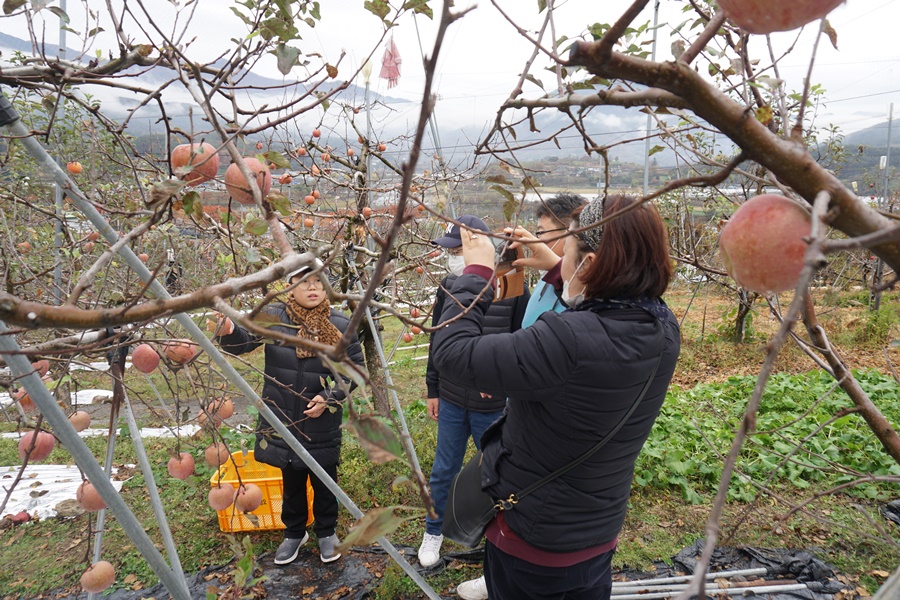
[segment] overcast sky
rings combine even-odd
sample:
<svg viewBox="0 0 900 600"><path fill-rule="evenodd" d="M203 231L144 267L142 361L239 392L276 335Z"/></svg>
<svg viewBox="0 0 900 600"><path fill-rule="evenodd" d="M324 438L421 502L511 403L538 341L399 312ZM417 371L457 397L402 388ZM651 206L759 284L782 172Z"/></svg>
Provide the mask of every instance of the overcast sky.
<svg viewBox="0 0 900 600"><path fill-rule="evenodd" d="M900 44L896 44L896 29L900 20L900 0L850 0L828 16L838 35L838 51L825 40L820 45L812 78L826 89L827 107L820 114L818 124L836 123L847 133L885 121L891 101L900 113ZM531 50L529 44L512 28L489 1L456 0L457 10L477 4L476 8L451 27L443 47L435 91L441 97L436 110L437 124L447 128L485 124L493 119L500 103L508 96ZM322 21L314 30L302 29L304 51L320 51L333 63L343 49L348 53L339 75L342 80L363 61L384 31L379 19L362 8L364 0L322 0ZM372 80L373 91L414 101L398 105L383 125L401 126L415 121L424 80L422 52L431 53L437 23L421 16L405 18L392 33L404 61L399 85L390 91L378 75L383 48L376 49ZM190 30L197 37L194 46L208 59L227 48L227 40L247 33L228 7L228 0L199 0ZM580 37L590 23L614 21L630 3L623 0L557 0L556 37ZM800 35L795 52L783 61L781 74L789 89L799 89L808 67L815 32L810 27ZM671 59L672 28L683 21L684 0L660 0L658 60ZM537 0L497 0L526 30L535 31L541 22ZM0 30L14 34L22 31L23 18L0 18ZM145 0L157 16L173 12L172 3L167 0ZM72 28L84 31L85 25L77 16L80 5L69 0L67 8L73 16ZM773 35L775 46L783 48L797 39L797 32ZM259 74L280 78L272 59L260 65ZM757 55L766 52L763 37L754 35L750 51ZM653 1L635 23L653 21ZM526 83L526 96L540 96L541 89ZM54 42L57 34L51 19L46 38ZM70 34L66 45L77 48L78 40ZM534 70L547 75L542 79L552 87L553 79L546 71ZM542 69L550 63L540 56L536 64ZM130 27L139 42L141 33Z"/></svg>

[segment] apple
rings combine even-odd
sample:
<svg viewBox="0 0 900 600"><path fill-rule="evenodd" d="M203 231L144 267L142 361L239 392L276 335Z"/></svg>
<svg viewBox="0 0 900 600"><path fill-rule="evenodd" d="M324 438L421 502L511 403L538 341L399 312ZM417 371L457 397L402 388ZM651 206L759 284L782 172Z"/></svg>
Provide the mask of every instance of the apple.
<svg viewBox="0 0 900 600"><path fill-rule="evenodd" d="M412 334L408 332L407 332L403 334L402 338L405 343L410 343L412 342L414 338Z"/></svg>
<svg viewBox="0 0 900 600"><path fill-rule="evenodd" d="M167 470L170 476L176 479L183 480L188 478L194 471L195 461L192 455L187 452L182 452L176 457L171 457L167 464Z"/></svg>
<svg viewBox="0 0 900 600"><path fill-rule="evenodd" d="M417 266L415 269L416 273L420 274L424 273L424 269L420 266Z"/></svg>
<svg viewBox="0 0 900 600"><path fill-rule="evenodd" d="M354 156L355 152L353 148L348 148L347 151L347 156L351 157Z"/></svg>
<svg viewBox="0 0 900 600"><path fill-rule="evenodd" d="M719 0L719 6L733 23L751 33L758 34L767 34L779 31L789 31L820 19L843 2L843 0Z"/></svg>
<svg viewBox="0 0 900 600"><path fill-rule="evenodd" d="M304 201L307 205L311 205L315 203L316 198L312 195L309 195L305 196Z"/></svg>
<svg viewBox="0 0 900 600"><path fill-rule="evenodd" d="M53 435L44 431L31 430L21 437L18 444L18 454L20 459L24 461L27 455L30 462L37 462L45 460L50 454L55 446L55 439ZM33 444L35 446L29 456L27 451L32 448Z"/></svg>
<svg viewBox="0 0 900 600"><path fill-rule="evenodd" d="M781 292L795 287L803 267L807 244L804 239L810 235L811 227L810 215L797 203L783 196L768 194L752 198L743 204L728 221L720 233L719 242L720 254L728 272L738 285L746 289L760 293Z"/></svg>
<svg viewBox="0 0 900 600"><path fill-rule="evenodd" d="M17 246L21 254L27 254L31 251L32 247L30 243L27 241L23 241L25 242L18 243Z"/></svg>
<svg viewBox="0 0 900 600"><path fill-rule="evenodd" d="M299 156L304 156L308 153L305 147L298 147L296 150L296 154Z"/></svg>
<svg viewBox="0 0 900 600"><path fill-rule="evenodd" d="M86 592L93 593L98 593L102 592L111 586L115 580L115 570L111 563L104 561L98 561L90 566L81 576L80 581L83 588Z"/></svg>
<svg viewBox="0 0 900 600"><path fill-rule="evenodd" d="M321 159L325 162L329 162L331 159L330 154L326 153L324 153L321 155Z"/></svg>
<svg viewBox="0 0 900 600"><path fill-rule="evenodd" d="M182 144L175 147L171 152L170 163L172 170L178 178L184 180L188 186L198 185L214 179L219 170L219 157L214 146L206 142L199 144ZM198 165L189 171L185 167Z"/></svg>
<svg viewBox="0 0 900 600"><path fill-rule="evenodd" d="M380 142L377 146L378 153L379 152L385 152L387 147L386 146L385 144L381 143Z"/></svg>
<svg viewBox="0 0 900 600"><path fill-rule="evenodd" d="M88 253L92 252L95 246L95 243L91 241L87 241L83 246L83 251L84 253Z"/></svg>
<svg viewBox="0 0 900 600"><path fill-rule="evenodd" d="M238 487L235 497L234 502L237 509L243 512L251 512L257 509L261 505L262 499L262 491L256 484L248 483Z"/></svg>
<svg viewBox="0 0 900 600"><path fill-rule="evenodd" d="M76 498L79 505L85 510L91 512L95 512L108 507L101 497L99 493L90 481L83 481L76 491Z"/></svg>
<svg viewBox="0 0 900 600"><path fill-rule="evenodd" d="M227 462L231 455L230 454L226 445L222 442L218 442L209 446L205 451L205 461L212 467L217 467Z"/></svg>
<svg viewBox="0 0 900 600"><path fill-rule="evenodd" d="M416 307L412 307L410 310L410 317L414 319L419 318L421 314L420 310Z"/></svg>
<svg viewBox="0 0 900 600"><path fill-rule="evenodd" d="M15 392L13 393L12 397L22 408L26 412L31 412L36 410L37 408L36 404L24 388L20 388Z"/></svg>
<svg viewBox="0 0 900 600"><path fill-rule="evenodd" d="M67 162L67 168L70 173L75 174L80 174L83 170L82 164L77 161Z"/></svg>
<svg viewBox="0 0 900 600"><path fill-rule="evenodd" d="M412 326L411 328L411 332L416 335L420 334L422 333L422 329L420 327L416 326Z"/></svg>
<svg viewBox="0 0 900 600"><path fill-rule="evenodd" d="M364 206L362 213L364 218L368 219L368 218L372 216L373 211L372 211L371 207L366 206L365 208Z"/></svg>
<svg viewBox="0 0 900 600"><path fill-rule="evenodd" d="M163 345L163 353L172 362L178 364L185 364L192 360L198 353L198 347L192 340L186 339L177 339L168 342Z"/></svg>
<svg viewBox="0 0 900 600"><path fill-rule="evenodd" d="M208 494L208 503L214 510L219 511L224 510L231 506L234 501L236 490L230 484L222 485L221 484L211 488Z"/></svg>
<svg viewBox="0 0 900 600"><path fill-rule="evenodd" d="M315 165L315 164L311 166L311 173L315 176L319 176L320 174L320 170L317 165Z"/></svg>
<svg viewBox="0 0 900 600"><path fill-rule="evenodd" d="M233 402L229 399L225 399L212 401L205 411L201 409L198 415L198 422L202 428L211 418L215 427L221 425L223 421L233 415L234 409Z"/></svg>
<svg viewBox="0 0 900 600"><path fill-rule="evenodd" d="M87 412L78 410L68 417L68 420L77 433L85 430L90 426L91 418Z"/></svg>
<svg viewBox="0 0 900 600"><path fill-rule="evenodd" d="M160 360L159 354L148 344L139 344L132 353L132 365L139 371L143 373L149 373L156 369Z"/></svg>
<svg viewBox="0 0 900 600"><path fill-rule="evenodd" d="M257 150L262 150L264 146L262 142L257 142L255 147L256 147Z"/></svg>
<svg viewBox="0 0 900 600"><path fill-rule="evenodd" d="M92 231L88 236L89 241L91 241L95 242L99 239L100 235L98 231Z"/></svg>
<svg viewBox="0 0 900 600"><path fill-rule="evenodd" d="M141 253L137 255L139 259L142 263L146 263L149 259L149 255L146 253Z"/></svg>
<svg viewBox="0 0 900 600"><path fill-rule="evenodd" d="M314 219L308 217L308 218L304 219L303 223L306 228L313 228L315 223Z"/></svg>
<svg viewBox="0 0 900 600"><path fill-rule="evenodd" d="M319 199L321 194L320 193L318 190L314 189L311 193L312 195L315 199Z"/></svg>
<svg viewBox="0 0 900 600"><path fill-rule="evenodd" d="M240 204L249 205L254 203L253 196L250 191L249 184L241 172L237 163L233 163L226 169L225 178L226 190L233 199ZM247 166L255 176L264 199L271 189L272 181L271 171L262 163L253 157L243 158Z"/></svg>
<svg viewBox="0 0 900 600"><path fill-rule="evenodd" d="M286 173L282 175L281 175L279 179L279 183L284 185L285 184L290 184L292 181L292 176Z"/></svg>
<svg viewBox="0 0 900 600"><path fill-rule="evenodd" d="M319 138L321 134L321 131L318 129L314 129L312 132L312 137L317 138Z"/></svg>

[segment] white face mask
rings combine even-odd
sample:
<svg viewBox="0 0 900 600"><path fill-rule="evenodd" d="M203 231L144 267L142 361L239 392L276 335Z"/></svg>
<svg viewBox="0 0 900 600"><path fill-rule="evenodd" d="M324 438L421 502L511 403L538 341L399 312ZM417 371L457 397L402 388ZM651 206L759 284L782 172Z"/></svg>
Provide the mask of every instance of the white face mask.
<svg viewBox="0 0 900 600"><path fill-rule="evenodd" d="M447 258L449 272L453 274L458 276L462 275L464 270L466 266L464 257L461 255L458 256L448 255L448 260Z"/></svg>
<svg viewBox="0 0 900 600"><path fill-rule="evenodd" d="M576 277L579 270L588 257L586 255L581 261L570 278L563 283L561 298L564 303L571 308L575 308L581 304L584 300L584 296L583 291L580 293L573 296L570 293L570 285L572 280Z"/></svg>

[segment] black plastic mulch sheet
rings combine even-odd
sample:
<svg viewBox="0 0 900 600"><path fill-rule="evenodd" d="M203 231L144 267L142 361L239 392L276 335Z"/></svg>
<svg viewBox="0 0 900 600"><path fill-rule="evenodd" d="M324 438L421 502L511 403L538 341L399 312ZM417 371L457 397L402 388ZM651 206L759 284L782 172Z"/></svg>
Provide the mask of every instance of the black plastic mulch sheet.
<svg viewBox="0 0 900 600"><path fill-rule="evenodd" d="M249 598L343 600L361 600L372 597L372 592L380 583L383 572L392 559L379 547L356 548L336 562L322 564L317 553L308 547L303 549L294 564L279 567L274 565L271 553L258 557L258 563L264 580L253 589L246 589ZM847 589L836 577L831 567L806 550L720 547L715 550L710 562L710 572L766 568L765 580L790 579L807 585L804 590L760 594L746 593L729 597L744 600L833 600L835 593ZM703 540L699 541L672 557L672 566L658 561L655 571L641 572L626 569L613 572L613 581L632 581L692 574L703 549ZM233 562L227 565L208 568L187 577L192 600L206 600L208 590L217 595L228 592L235 566ZM418 570L427 579L455 563L478 565L483 561L483 548L466 551L446 553L434 567ZM170 595L161 584L151 588L136 590L119 590L101 597L105 600L169 599ZM59 593L39 597L56 600L82 600L88 596L84 593L72 594ZM412 565L416 565L416 548L398 547L400 551ZM709 598L726 598L716 593L715 584L708 584L706 591ZM441 598L459 598L455 594ZM745 578L753 582L756 577Z"/></svg>

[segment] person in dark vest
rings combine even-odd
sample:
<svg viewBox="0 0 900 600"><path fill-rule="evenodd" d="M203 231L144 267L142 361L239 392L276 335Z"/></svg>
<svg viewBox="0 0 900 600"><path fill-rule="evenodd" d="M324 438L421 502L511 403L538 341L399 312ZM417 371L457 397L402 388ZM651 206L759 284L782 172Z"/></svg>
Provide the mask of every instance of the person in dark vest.
<svg viewBox="0 0 900 600"><path fill-rule="evenodd" d="M462 385L507 398L506 411L482 436L481 489L493 499L507 499L575 461L614 431L601 450L498 513L486 529L484 568L488 597L492 600L562 599L569 600L609 600L611 593L611 561L625 517L636 461L662 405L680 353L680 333L677 319L661 298L673 277L665 225L655 208L624 195L598 198L576 213L561 260L545 244L531 243L530 255L519 264L549 271L543 279L559 290L569 309L561 313L546 310L531 327L512 333L485 335L482 331L492 296L491 289L481 294L493 276L494 246L480 233L462 231L465 272L453 282L450 292L458 301L444 304L441 322L450 322L434 334L431 355L438 372ZM518 228L512 234L524 241L537 241L528 231Z"/></svg>
<svg viewBox="0 0 900 600"><path fill-rule="evenodd" d="M429 485L437 518L426 517L426 529L418 553L419 563L426 568L439 562L443 537L441 530L444 510L453 477L461 468L470 436L480 450L482 434L492 422L501 416L507 399L501 394L489 395L481 393L476 386L459 384L457 379L439 372L429 354L426 376L428 415L438 423L438 435ZM459 224L449 223L444 235L431 242L447 250L449 274L442 280L437 290L433 311L433 325L437 325L445 305L456 303L447 294L464 267ZM529 295L526 289L524 294L492 303L485 316L484 333L509 333L520 329ZM473 215L463 215L457 221L466 228L484 232L490 231L483 221Z"/></svg>
<svg viewBox="0 0 900 600"><path fill-rule="evenodd" d="M315 353L301 346L294 347L269 342L265 347L265 381L261 397L333 480L337 482L337 470L340 458L342 411L345 393L335 382L335 375ZM260 414L258 422L254 456L256 460L280 468L283 479L283 501L281 518L286 527L283 541L275 552L274 563L282 566L296 560L300 549L309 538L306 528L308 518L307 477L313 488L314 531L317 537L322 562L331 562L341 557L334 548L340 543L335 531L338 514L337 498L306 465ZM335 345L346 330L350 320L339 311L332 309L320 279L324 274L311 272L307 266L289 274L286 278L291 286L284 303L273 303L263 311L280 324L271 326L272 330L285 335L302 337L322 344ZM217 340L225 351L235 355L247 353L263 344L263 338L253 335L222 315L219 320ZM355 333L347 350L348 357L357 365L364 365L360 344ZM345 382L352 390L353 384L344 377Z"/></svg>

